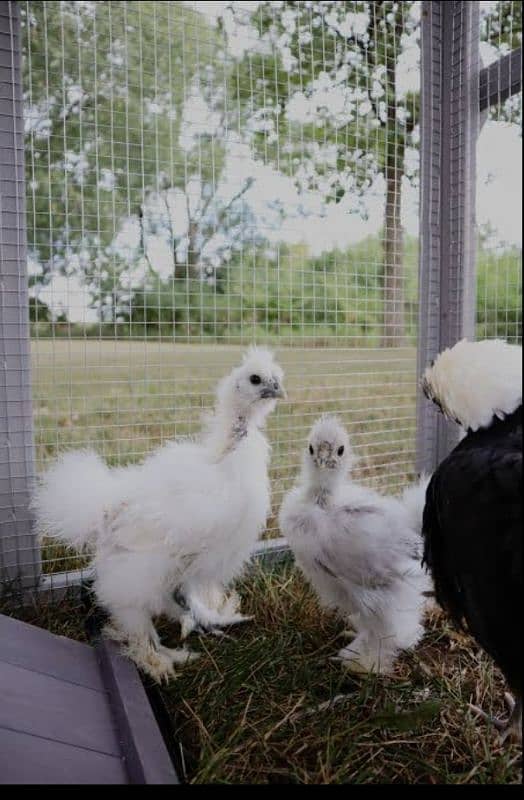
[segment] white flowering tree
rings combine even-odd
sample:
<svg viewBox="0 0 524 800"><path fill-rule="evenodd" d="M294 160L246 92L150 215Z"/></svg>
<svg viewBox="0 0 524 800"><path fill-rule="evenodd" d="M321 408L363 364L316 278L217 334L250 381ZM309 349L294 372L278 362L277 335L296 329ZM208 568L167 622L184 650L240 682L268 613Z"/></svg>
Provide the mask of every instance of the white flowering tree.
<svg viewBox="0 0 524 800"><path fill-rule="evenodd" d="M326 203L338 203L344 197L351 196L353 209L365 215L366 194L379 175L385 181L385 195L381 281L383 286L383 345L398 345L404 338L403 243L401 220L401 200L403 179L416 180L416 159L409 158L410 151L418 142L418 56L419 4L407 2L353 2L329 0L307 0L303 2L268 2L258 4L249 21L233 2L228 13L236 15L238 25L249 25L257 32L258 46L247 52L241 74L256 78L255 102L245 109L255 130L259 153L293 176L299 189L321 191ZM239 92L248 93L247 78Z"/></svg>

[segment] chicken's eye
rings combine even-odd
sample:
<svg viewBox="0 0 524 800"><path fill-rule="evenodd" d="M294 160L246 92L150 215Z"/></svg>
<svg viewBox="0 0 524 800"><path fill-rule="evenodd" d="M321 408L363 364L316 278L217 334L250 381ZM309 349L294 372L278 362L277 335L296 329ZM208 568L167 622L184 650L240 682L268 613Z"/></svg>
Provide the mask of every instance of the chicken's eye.
<svg viewBox="0 0 524 800"><path fill-rule="evenodd" d="M250 380L251 384L256 385L260 384L261 382L261 378L259 375L255 374L254 374L250 376Z"/></svg>
<svg viewBox="0 0 524 800"><path fill-rule="evenodd" d="M344 452L344 447L343 445L339 447L337 452L339 456L342 456Z"/></svg>
<svg viewBox="0 0 524 800"><path fill-rule="evenodd" d="M314 454L314 450L312 445L310 443L309 448L309 452L312 456Z"/></svg>

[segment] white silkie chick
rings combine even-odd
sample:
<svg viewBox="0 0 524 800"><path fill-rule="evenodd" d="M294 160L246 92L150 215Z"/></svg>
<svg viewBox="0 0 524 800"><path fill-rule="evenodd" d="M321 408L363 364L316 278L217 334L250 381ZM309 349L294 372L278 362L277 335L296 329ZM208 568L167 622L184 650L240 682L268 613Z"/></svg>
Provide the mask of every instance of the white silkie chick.
<svg viewBox="0 0 524 800"><path fill-rule="evenodd" d="M185 648L170 650L161 645L151 618L164 613L181 624L183 638L192 630L208 631L246 620L238 611L238 596L225 592L249 559L270 511L270 490L268 474L269 445L262 429L278 398L284 397L283 372L268 350L251 348L242 361L218 386L215 410L200 441L172 441L161 447L139 465L110 469L92 450L67 453L47 471L34 497L38 531L80 549L91 550L95 574L94 593L111 618L106 633L125 644L127 654L156 680L168 679L173 673L173 665L196 657Z"/></svg>
<svg viewBox="0 0 524 800"><path fill-rule="evenodd" d="M323 606L336 611L356 633L354 640L337 654L352 671L389 673L399 651L416 646L423 633L422 617L432 583L421 566L422 545L421 527L427 477L406 491L403 498L386 497L345 477L355 461L347 432L335 416L324 416L317 421L311 430L298 484L284 499L279 516L280 527L292 550L297 564L316 591Z"/></svg>

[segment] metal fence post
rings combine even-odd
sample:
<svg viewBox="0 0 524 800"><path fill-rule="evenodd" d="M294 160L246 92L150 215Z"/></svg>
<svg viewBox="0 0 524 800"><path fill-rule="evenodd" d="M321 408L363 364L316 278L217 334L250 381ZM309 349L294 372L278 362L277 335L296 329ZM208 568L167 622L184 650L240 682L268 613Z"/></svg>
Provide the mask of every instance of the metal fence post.
<svg viewBox="0 0 524 800"><path fill-rule="evenodd" d="M40 550L33 533L29 499L35 472L31 393L31 377L26 249L23 105L20 15L19 3L1 0L0 5L0 588L27 589L37 584L40 574Z"/></svg>
<svg viewBox="0 0 524 800"><path fill-rule="evenodd" d="M422 2L421 146L421 174L420 185L421 229L419 299L419 329L417 363L418 377L439 352L464 337L473 338L475 334L476 280L476 226L475 222L476 150L480 119L479 98L479 2ZM447 422L419 392L417 399L417 470L431 472L458 441L459 429L454 423Z"/></svg>

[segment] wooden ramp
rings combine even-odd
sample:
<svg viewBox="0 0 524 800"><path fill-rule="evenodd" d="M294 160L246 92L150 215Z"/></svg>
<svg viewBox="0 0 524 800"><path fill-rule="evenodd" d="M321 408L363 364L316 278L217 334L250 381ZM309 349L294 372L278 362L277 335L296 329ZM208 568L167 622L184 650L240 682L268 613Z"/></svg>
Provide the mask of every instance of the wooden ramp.
<svg viewBox="0 0 524 800"><path fill-rule="evenodd" d="M114 642L102 641L93 647L80 643L6 616L0 615L0 784L174 784L179 782L136 668L128 659L120 655Z"/></svg>

